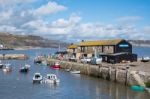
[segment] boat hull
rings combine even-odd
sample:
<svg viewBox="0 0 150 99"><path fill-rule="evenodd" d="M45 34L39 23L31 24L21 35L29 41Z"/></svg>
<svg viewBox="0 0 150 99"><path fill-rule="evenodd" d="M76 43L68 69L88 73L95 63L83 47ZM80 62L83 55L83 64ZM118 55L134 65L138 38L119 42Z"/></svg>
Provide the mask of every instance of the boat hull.
<svg viewBox="0 0 150 99"><path fill-rule="evenodd" d="M21 74L22 73L26 73L29 72L29 69L20 69Z"/></svg>
<svg viewBox="0 0 150 99"><path fill-rule="evenodd" d="M42 80L33 80L33 84L36 83L42 83Z"/></svg>
<svg viewBox="0 0 150 99"><path fill-rule="evenodd" d="M80 71L70 71L70 73L75 74L80 74Z"/></svg>
<svg viewBox="0 0 150 99"><path fill-rule="evenodd" d="M41 60L35 60L34 63L39 64L43 63L42 62Z"/></svg>
<svg viewBox="0 0 150 99"><path fill-rule="evenodd" d="M56 69L60 69L60 65L56 66L58 65L52 65L51 68Z"/></svg>
<svg viewBox="0 0 150 99"><path fill-rule="evenodd" d="M60 82L60 80L51 80L47 79L46 78L45 83L54 84L56 84Z"/></svg>

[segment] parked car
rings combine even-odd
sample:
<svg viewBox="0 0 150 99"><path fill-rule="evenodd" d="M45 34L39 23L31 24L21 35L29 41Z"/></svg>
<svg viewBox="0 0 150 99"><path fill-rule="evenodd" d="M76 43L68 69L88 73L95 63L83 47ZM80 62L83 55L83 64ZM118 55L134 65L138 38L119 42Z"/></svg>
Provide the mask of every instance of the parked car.
<svg viewBox="0 0 150 99"><path fill-rule="evenodd" d="M97 65L102 63L102 57L95 57L93 58L92 58L90 63L94 65Z"/></svg>
<svg viewBox="0 0 150 99"><path fill-rule="evenodd" d="M82 58L81 61L81 63L90 63L91 62L91 58L85 57L87 58Z"/></svg>
<svg viewBox="0 0 150 99"><path fill-rule="evenodd" d="M75 57L71 57L70 56L69 61L77 62L77 59Z"/></svg>

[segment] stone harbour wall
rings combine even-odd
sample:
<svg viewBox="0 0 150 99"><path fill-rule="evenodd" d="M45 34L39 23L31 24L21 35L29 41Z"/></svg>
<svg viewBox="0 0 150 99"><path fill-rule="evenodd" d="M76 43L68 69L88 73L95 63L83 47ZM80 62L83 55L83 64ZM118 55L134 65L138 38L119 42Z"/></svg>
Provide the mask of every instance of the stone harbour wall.
<svg viewBox="0 0 150 99"><path fill-rule="evenodd" d="M115 67L110 66L96 65L84 64L75 62L63 61L52 59L48 59L48 64L51 65L55 64L55 62L59 62L62 69L79 70L80 70L81 74L85 74L86 75L98 77L104 79L111 81L117 82L120 83L127 85L136 85L145 86L145 83L149 81L150 81L150 75L148 75L144 72L134 71L133 70L131 71L130 69Z"/></svg>

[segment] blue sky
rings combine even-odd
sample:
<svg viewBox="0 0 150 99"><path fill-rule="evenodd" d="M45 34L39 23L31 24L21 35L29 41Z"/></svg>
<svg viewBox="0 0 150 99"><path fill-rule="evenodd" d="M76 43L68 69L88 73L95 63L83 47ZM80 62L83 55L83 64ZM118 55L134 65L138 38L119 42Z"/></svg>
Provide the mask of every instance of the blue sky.
<svg viewBox="0 0 150 99"><path fill-rule="evenodd" d="M61 40L69 42L77 42L83 40L81 39L88 40L111 39L121 39L119 38L126 39L150 39L150 24L149 20L150 16L150 0L25 0L0 0L0 32L7 32L15 34L29 35L30 34L42 36L51 39Z"/></svg>

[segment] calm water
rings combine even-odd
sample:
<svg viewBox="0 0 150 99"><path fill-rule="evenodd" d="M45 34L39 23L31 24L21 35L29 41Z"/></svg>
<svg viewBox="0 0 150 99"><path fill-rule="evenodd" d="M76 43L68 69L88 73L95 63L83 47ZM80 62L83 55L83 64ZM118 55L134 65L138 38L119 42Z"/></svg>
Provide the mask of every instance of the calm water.
<svg viewBox="0 0 150 99"><path fill-rule="evenodd" d="M115 83L100 79L101 78L96 78L83 75L74 75L69 73L62 70L53 70L46 66L38 65L33 64L33 59L36 55L37 53L42 54L49 54L56 51L54 50L56 49L42 49L40 50L17 51L0 51L0 53L22 53L30 55L31 58L29 60L25 61L11 60L13 61L2 61L6 63L8 62L11 63L13 67L13 71L10 73L5 73L0 70L0 99L149 99L150 95L146 92L139 92L130 90L130 88L120 84L115 84ZM33 75L35 72L39 72L44 76L48 73L54 73L57 75L60 80L60 84L56 86L48 84L37 84L33 85L32 83L32 79ZM18 72L20 67L25 64L26 63L27 63L31 65L31 69L29 73L27 74L21 74ZM144 51L142 52L147 52L145 51Z"/></svg>
<svg viewBox="0 0 150 99"><path fill-rule="evenodd" d="M149 56L150 58L150 47L134 47L133 50L134 53L138 54L138 57L147 56Z"/></svg>

